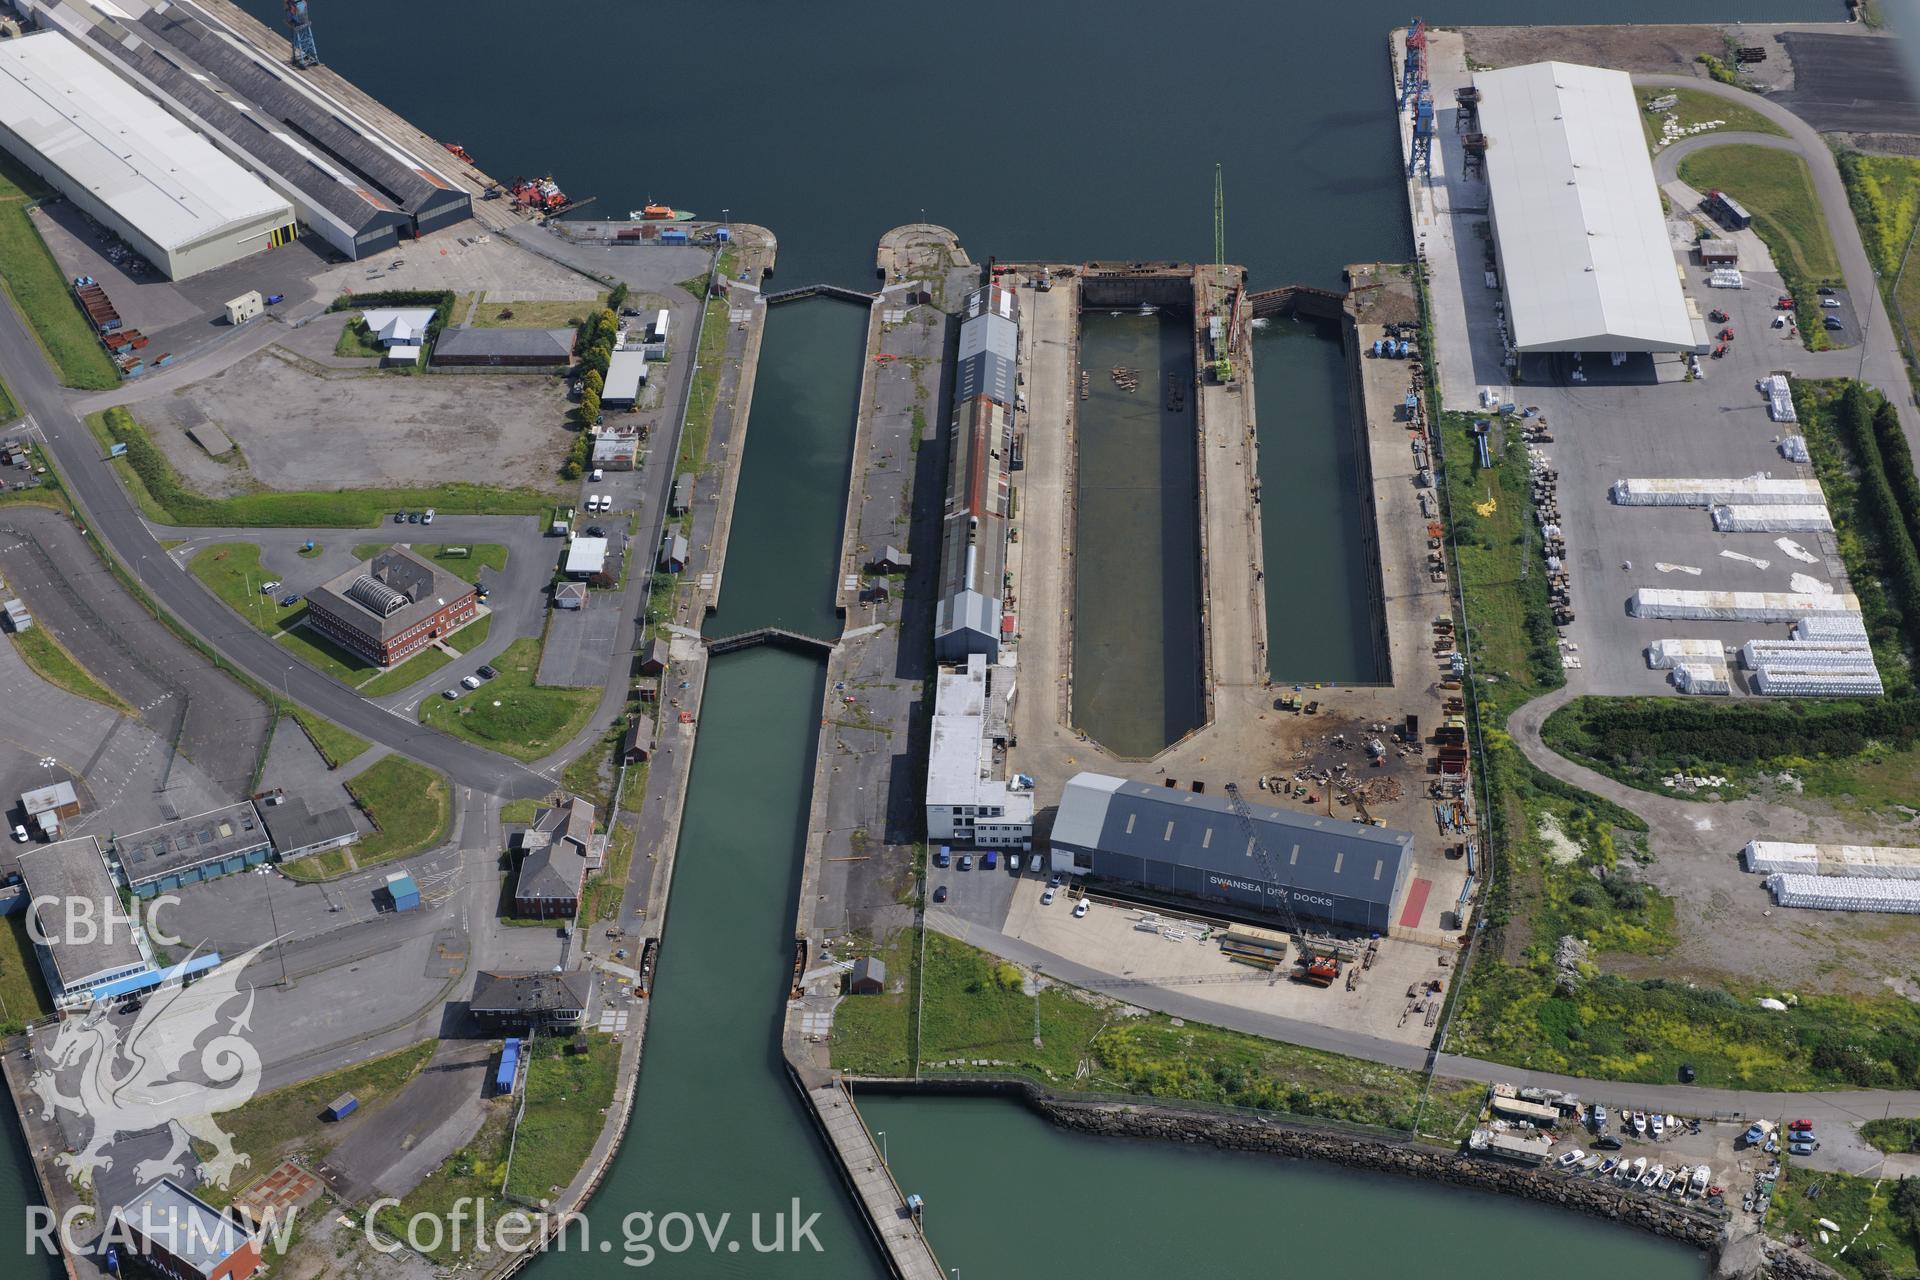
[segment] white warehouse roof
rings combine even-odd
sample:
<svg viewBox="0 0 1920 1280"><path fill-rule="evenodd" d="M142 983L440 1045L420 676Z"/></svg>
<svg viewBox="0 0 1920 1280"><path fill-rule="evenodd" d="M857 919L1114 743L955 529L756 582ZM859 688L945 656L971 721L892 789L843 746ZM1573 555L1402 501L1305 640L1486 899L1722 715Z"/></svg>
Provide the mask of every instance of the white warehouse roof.
<svg viewBox="0 0 1920 1280"><path fill-rule="evenodd" d="M294 221L289 203L59 32L50 31L0 42L0 123L161 249L172 251L204 241L226 229L276 216Z"/></svg>
<svg viewBox="0 0 1920 1280"><path fill-rule="evenodd" d="M1557 61L1476 73L1493 218L1514 344L1520 351L1693 351L1704 341L1686 305L1629 76L1625 73Z"/></svg>

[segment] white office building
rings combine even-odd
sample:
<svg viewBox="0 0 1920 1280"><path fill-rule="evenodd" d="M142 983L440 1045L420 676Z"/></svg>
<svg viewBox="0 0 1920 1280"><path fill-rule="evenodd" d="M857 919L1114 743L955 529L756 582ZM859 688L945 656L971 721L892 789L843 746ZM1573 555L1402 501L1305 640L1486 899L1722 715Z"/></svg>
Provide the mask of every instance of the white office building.
<svg viewBox="0 0 1920 1280"><path fill-rule="evenodd" d="M1012 669L989 665L984 654L970 654L963 669L943 669L938 678L927 773L926 804L928 841L966 847L1028 849L1032 835L1035 802L1030 788L1011 783L1004 775L1002 751L1007 738L1008 706L1012 689Z"/></svg>

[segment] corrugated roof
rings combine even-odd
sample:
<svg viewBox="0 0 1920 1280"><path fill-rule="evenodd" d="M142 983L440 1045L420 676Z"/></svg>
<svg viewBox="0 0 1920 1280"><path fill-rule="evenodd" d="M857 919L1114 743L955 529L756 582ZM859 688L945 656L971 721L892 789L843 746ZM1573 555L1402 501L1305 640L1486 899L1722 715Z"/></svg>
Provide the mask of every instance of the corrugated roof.
<svg viewBox="0 0 1920 1280"><path fill-rule="evenodd" d="M1702 341L1686 306L1630 78L1622 72L1555 61L1476 73L1481 130L1487 137L1486 169L1513 339L1521 351L1691 351Z"/></svg>
<svg viewBox="0 0 1920 1280"><path fill-rule="evenodd" d="M165 250L178 251L205 241L229 229L295 216L288 202L59 32L49 31L0 42L0 126L13 133L124 219L134 230Z"/></svg>
<svg viewBox="0 0 1920 1280"><path fill-rule="evenodd" d="M1244 826L1223 798L1082 772L1066 783L1051 839L1053 847L1107 850L1152 861L1183 864L1256 883L1268 883L1269 874L1251 848ZM1248 803L1279 884L1386 905L1391 902L1411 834L1310 813L1301 813Z"/></svg>

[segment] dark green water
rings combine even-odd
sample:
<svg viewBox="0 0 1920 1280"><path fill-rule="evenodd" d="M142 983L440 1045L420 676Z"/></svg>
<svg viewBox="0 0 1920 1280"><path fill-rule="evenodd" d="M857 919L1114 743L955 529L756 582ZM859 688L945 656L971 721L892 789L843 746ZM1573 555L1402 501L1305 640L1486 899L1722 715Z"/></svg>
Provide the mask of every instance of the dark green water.
<svg viewBox="0 0 1920 1280"><path fill-rule="evenodd" d="M1164 308L1152 316L1090 309L1081 316L1080 357L1090 398L1079 404L1074 519L1074 654L1073 723L1119 755L1146 759L1203 722L1195 392L1191 311ZM1168 411L1164 382L1172 374L1186 391L1179 411ZM1112 377L1115 367L1133 370L1138 384L1131 392Z"/></svg>
<svg viewBox="0 0 1920 1280"><path fill-rule="evenodd" d="M871 1130L885 1131L888 1156L900 1185L925 1197L928 1232L943 1265L967 1277L1051 1277L1062 1280L1146 1277L1303 1275L1348 1270L1359 1276L1470 1280L1509 1276L1631 1277L1635 1280L1694 1280L1703 1272L1696 1254L1636 1232L1482 1193L1450 1190L1323 1165L1116 1139L1066 1138L1018 1103L995 1099L862 1096L859 1103Z"/></svg>
<svg viewBox="0 0 1920 1280"><path fill-rule="evenodd" d="M1349 428L1347 372L1337 332L1331 327L1276 318L1257 331L1254 347L1262 493L1261 506L1270 666L1276 682L1378 682L1385 678L1376 642L1374 567L1361 539L1348 532L1362 528L1368 512L1359 492L1365 463L1355 432ZM1271 394L1277 383L1287 394ZM1346 585L1329 591L1329 581Z"/></svg>
<svg viewBox="0 0 1920 1280"><path fill-rule="evenodd" d="M873 242L888 227L924 216L954 227L976 258L1200 258L1210 255L1212 163L1226 161L1228 257L1249 267L1255 284L1336 283L1341 264L1410 255L1395 136L1386 112L1385 30L1411 16L1402 4L1279 5L1249 1L1188 13L1146 0L1117 0L1100 8L979 0L957 25L952 7L853 0L830 9L759 5L701 12L671 23L625 0L582 0L538 13L502 0L407 4L330 0L315 11L321 57L424 128L468 147L491 174L547 173L616 214L651 198L769 226L781 236L780 281L869 283ZM822 1211L823 1256L687 1255L655 1262L667 1275L866 1276L877 1267L774 1058L795 876L822 676L814 663L759 652L717 661L711 677L634 1130L593 1211L598 1224L635 1210L775 1210L795 1195ZM1352 1267L1374 1274L1423 1273L1657 1280L1702 1274L1689 1253L1575 1218L1412 1183L1359 1183L1334 1170L1073 1139L994 1102L874 1101L905 1179L930 1197L934 1244L969 1276L1133 1276L1158 1268ZM720 629L824 612L834 570L849 421L843 389L859 376L859 340L830 337L844 321L805 305L777 314L762 361ZM1283 557L1274 510L1339 484L1337 452L1299 450L1289 466L1280 429L1329 438L1341 429L1337 346L1266 335L1256 343L1269 571ZM1841 0L1615 0L1602 11L1563 0L1465 0L1429 17L1449 23L1839 19ZM1291 607L1269 628L1276 671L1332 665L1317 633L1330 603L1360 589L1338 566L1342 527L1314 525ZM28 1175L15 1136L11 1182L0 1178L0 1254L19 1258ZM615 1274L617 1255L544 1259L539 1274ZM1168 89L1168 71L1202 71L1219 104ZM278 30L279 0L242 0ZM632 128L613 118L645 110L656 123ZM1008 38L993 54L976 50L982 33Z"/></svg>

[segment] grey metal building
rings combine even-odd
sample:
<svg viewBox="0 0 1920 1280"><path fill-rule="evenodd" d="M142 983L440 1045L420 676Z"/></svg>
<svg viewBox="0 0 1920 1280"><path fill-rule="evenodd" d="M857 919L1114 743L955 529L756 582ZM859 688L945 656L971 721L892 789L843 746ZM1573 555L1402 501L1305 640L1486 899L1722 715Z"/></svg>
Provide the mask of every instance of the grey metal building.
<svg viewBox="0 0 1920 1280"><path fill-rule="evenodd" d="M1066 784L1051 836L1052 869L1141 886L1160 893L1221 902L1271 916L1278 894L1284 893L1299 918L1357 931L1386 932L1410 869L1411 834L1334 818L1249 804L1260 840L1276 868L1280 882L1273 883L1252 849L1243 824L1224 799L1082 771Z"/></svg>
<svg viewBox="0 0 1920 1280"><path fill-rule="evenodd" d="M97 7L88 0L26 0L26 7L49 26L58 28L288 200L302 222L345 257L356 259L390 250L399 243L471 217L471 196L430 157L422 157L285 64L262 54L212 13L183 0L119 0L115 5Z"/></svg>

